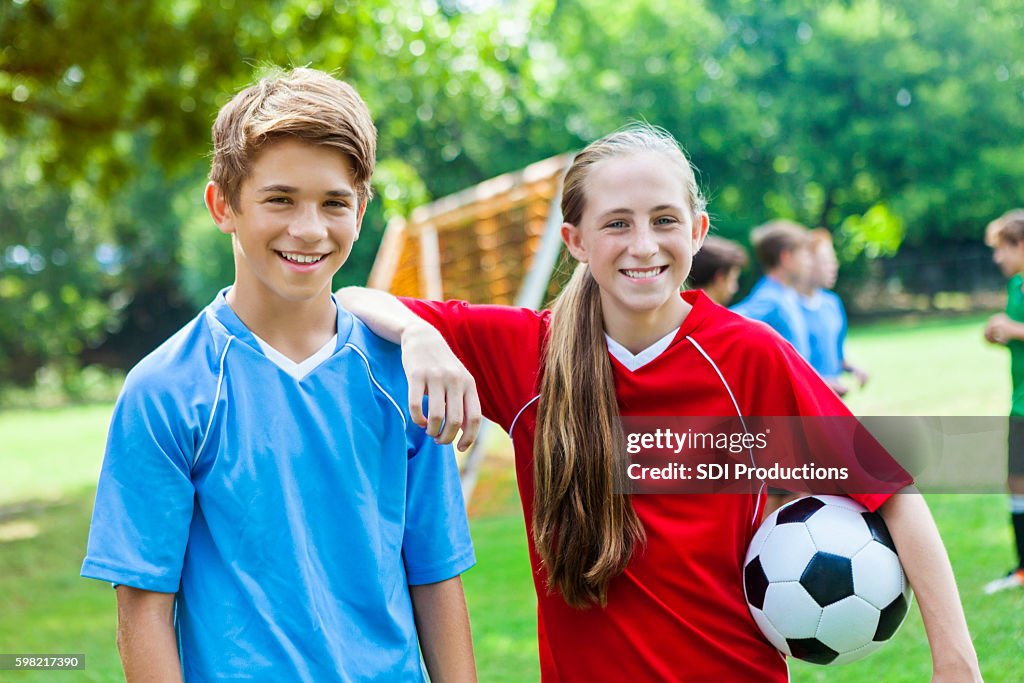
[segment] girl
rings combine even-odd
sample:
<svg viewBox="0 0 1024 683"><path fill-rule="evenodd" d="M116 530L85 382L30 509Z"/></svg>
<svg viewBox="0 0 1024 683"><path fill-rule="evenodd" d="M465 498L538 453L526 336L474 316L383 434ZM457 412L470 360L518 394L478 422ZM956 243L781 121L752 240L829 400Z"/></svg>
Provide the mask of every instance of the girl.
<svg viewBox="0 0 1024 683"><path fill-rule="evenodd" d="M671 135L646 125L636 125L598 140L577 155L564 180L562 238L579 265L550 311L409 300L400 305L386 293L344 289L340 301L379 334L403 344L410 381L410 404L418 404L426 388L431 398L431 434L440 433L438 359L446 353L437 331L476 380L483 414L501 425L512 437L538 603L538 633L543 681L787 681L786 661L760 635L743 598L742 565L764 498L752 495L616 495L613 464L622 456L620 416L849 415L848 411L799 356L766 326L748 321L716 305L699 292L679 292L708 229L708 216L690 164ZM920 495L856 495L869 509L881 508L915 589L932 647L935 680L981 680L945 551ZM444 439L475 412L457 391L449 395Z"/></svg>

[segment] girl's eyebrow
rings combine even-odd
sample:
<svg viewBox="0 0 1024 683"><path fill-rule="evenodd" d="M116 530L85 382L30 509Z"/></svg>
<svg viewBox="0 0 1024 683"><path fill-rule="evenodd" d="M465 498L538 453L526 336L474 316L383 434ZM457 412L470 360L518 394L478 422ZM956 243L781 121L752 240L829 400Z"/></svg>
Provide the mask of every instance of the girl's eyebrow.
<svg viewBox="0 0 1024 683"><path fill-rule="evenodd" d="M632 209L626 208L614 208L616 209L611 209L601 214L601 218L615 214L626 214L631 215L634 213Z"/></svg>
<svg viewBox="0 0 1024 683"><path fill-rule="evenodd" d="M622 207L624 208L619 208L611 209L601 214L601 218L617 214L633 215L634 213L633 209ZM672 204L661 204L651 208L650 212L655 212L669 210L682 211L680 206Z"/></svg>

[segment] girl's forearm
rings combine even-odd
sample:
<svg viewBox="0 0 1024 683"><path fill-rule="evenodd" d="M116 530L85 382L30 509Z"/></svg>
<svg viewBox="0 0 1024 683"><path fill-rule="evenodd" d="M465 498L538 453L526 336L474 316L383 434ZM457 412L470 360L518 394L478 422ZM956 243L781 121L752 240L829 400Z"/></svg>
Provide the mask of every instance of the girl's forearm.
<svg viewBox="0 0 1024 683"><path fill-rule="evenodd" d="M387 292L359 287L346 287L337 291L335 295L340 305L364 322L373 333L393 343L400 343L404 334L411 329L429 325L407 308L395 297Z"/></svg>
<svg viewBox="0 0 1024 683"><path fill-rule="evenodd" d="M942 541L926 503L919 493L897 493L881 507L880 511L889 529L908 579L916 595L930 646L936 680L949 676L949 680L981 681L977 657L968 630L953 572Z"/></svg>

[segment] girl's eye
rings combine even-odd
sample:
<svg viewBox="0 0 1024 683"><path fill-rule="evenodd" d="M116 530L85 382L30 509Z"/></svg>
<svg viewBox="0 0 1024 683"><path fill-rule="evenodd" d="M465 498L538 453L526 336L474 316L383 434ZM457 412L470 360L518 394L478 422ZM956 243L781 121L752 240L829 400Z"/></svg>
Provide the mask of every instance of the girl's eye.
<svg viewBox="0 0 1024 683"><path fill-rule="evenodd" d="M675 217L671 216L663 216L656 219L656 223L660 225L667 225L676 223L679 221Z"/></svg>
<svg viewBox="0 0 1024 683"><path fill-rule="evenodd" d="M627 224L622 220L615 220L608 223L605 227L612 228L625 228Z"/></svg>
<svg viewBox="0 0 1024 683"><path fill-rule="evenodd" d="M267 202L274 204L287 204L291 202L290 198L286 197L271 197Z"/></svg>

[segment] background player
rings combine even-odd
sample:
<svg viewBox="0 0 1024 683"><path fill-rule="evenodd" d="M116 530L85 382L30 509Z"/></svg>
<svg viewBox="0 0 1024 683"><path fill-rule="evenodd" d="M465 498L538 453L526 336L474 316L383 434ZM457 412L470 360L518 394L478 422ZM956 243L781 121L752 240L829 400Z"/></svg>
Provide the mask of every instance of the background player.
<svg viewBox="0 0 1024 683"><path fill-rule="evenodd" d="M792 344L799 354L807 360L810 356L810 344L804 316L800 303L799 290L805 289L810 278L813 265L808 230L804 227L789 220L775 220L751 230L751 243L764 274L747 296L731 309L746 317L766 323Z"/></svg>
<svg viewBox="0 0 1024 683"><path fill-rule="evenodd" d="M844 347L847 331L847 316L841 299L833 290L838 274L839 266L830 232L824 229L810 230L810 249L813 261L810 278L806 282L806 288L801 291L801 303L804 313L810 347L809 362L830 387L841 397L850 390L842 381L842 374L847 371L853 375L859 386L863 387L869 378L867 372L846 360Z"/></svg>
<svg viewBox="0 0 1024 683"><path fill-rule="evenodd" d="M117 584L118 641L127 680L393 681L422 680L420 648L433 680L475 681L468 620L459 574L474 563L458 476L450 449L437 446L397 403L407 391L398 348L379 339L335 303L330 291L332 276L346 262L367 206L377 135L364 102L350 86L316 70L299 69L267 78L239 93L221 110L213 129L214 155L205 201L218 228L233 238L235 284L130 372L113 415L82 574Z"/></svg>
<svg viewBox="0 0 1024 683"><path fill-rule="evenodd" d="M1024 273L1024 210L1018 209L1005 214L988 225L986 229L986 244L993 248L993 259L1009 280L1006 311L991 317L985 327L984 336L990 343L1004 345L1009 349L1011 360L1012 398L1009 426L1008 457L1011 522L1018 559L1017 567L1001 578L992 581L984 587L987 594L1003 590L1024 587Z"/></svg>
<svg viewBox="0 0 1024 683"><path fill-rule="evenodd" d="M728 305L737 292L739 276L749 261L747 254L743 247L734 241L712 235L708 235L699 251L694 254L690 274L687 282L690 289L702 289L712 301L721 305Z"/></svg>
<svg viewBox="0 0 1024 683"><path fill-rule="evenodd" d="M669 134L641 124L605 137L578 154L564 180L562 238L579 265L550 311L405 300L429 325L385 293L346 288L340 300L380 333L401 342L409 364L411 410L429 392L432 434L446 415L450 428L467 418L466 385L443 388L437 378L455 365L445 341L477 380L483 412L512 436L538 602L540 661L543 681L604 681L612 670L620 680L789 680L784 660L759 634L747 608L742 587L742 560L759 517L762 498L756 495L620 495L614 490L615 461L622 456L620 416L850 415L841 402L804 361L767 326L755 324L716 305L699 291L679 292L709 226L690 164ZM856 498L883 513L918 596L933 654L936 680L979 680L978 666L946 555L925 504L920 495L864 495Z"/></svg>

